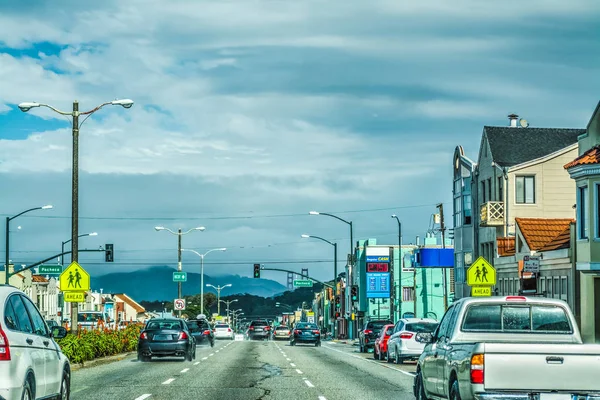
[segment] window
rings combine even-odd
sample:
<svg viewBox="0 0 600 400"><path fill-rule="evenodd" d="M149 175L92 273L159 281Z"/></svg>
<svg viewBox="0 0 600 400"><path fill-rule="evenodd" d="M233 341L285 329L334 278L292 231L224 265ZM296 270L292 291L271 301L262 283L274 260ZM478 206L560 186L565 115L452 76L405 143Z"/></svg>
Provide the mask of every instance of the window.
<svg viewBox="0 0 600 400"><path fill-rule="evenodd" d="M462 198L459 196L454 199L454 227L460 227L462 224Z"/></svg>
<svg viewBox="0 0 600 400"><path fill-rule="evenodd" d="M498 195L497 201L504 201L503 188L503 177L498 177L497 179L498 191L497 189Z"/></svg>
<svg viewBox="0 0 600 400"><path fill-rule="evenodd" d="M10 299L12 306L17 317L17 323L19 327L19 331L26 333L33 333L34 329L30 320L24 304L20 296L14 294Z"/></svg>
<svg viewBox="0 0 600 400"><path fill-rule="evenodd" d="M553 288L553 298L558 299L560 299L561 291L560 282L560 278L558 277L554 277Z"/></svg>
<svg viewBox="0 0 600 400"><path fill-rule="evenodd" d="M32 322L33 322L34 332L37 335L48 337L48 334L45 322L38 310L35 306L30 300L23 296L22 295L22 300L25 304Z"/></svg>
<svg viewBox="0 0 600 400"><path fill-rule="evenodd" d="M561 294L560 298L561 300L568 301L568 287L567 283L568 283L567 279L569 279L566 277L561 277Z"/></svg>
<svg viewBox="0 0 600 400"><path fill-rule="evenodd" d="M414 288L412 287L403 287L403 301L410 302L410 301L414 301Z"/></svg>
<svg viewBox="0 0 600 400"><path fill-rule="evenodd" d="M466 225L470 225L471 223L471 204L472 202L470 193L468 194L464 194L463 197L463 206L464 224Z"/></svg>
<svg viewBox="0 0 600 400"><path fill-rule="evenodd" d="M535 204L535 176L516 176L516 204Z"/></svg>
<svg viewBox="0 0 600 400"><path fill-rule="evenodd" d="M17 331L19 330L18 321L18 319L14 309L12 305L12 302L8 301L9 302L6 302L4 313L5 317L5 323L8 329L12 330Z"/></svg>
<svg viewBox="0 0 600 400"><path fill-rule="evenodd" d="M481 200L482 198L482 203L486 203L486 184L485 180L483 181L481 181L482 195Z"/></svg>
<svg viewBox="0 0 600 400"><path fill-rule="evenodd" d="M499 332L542 333L561 333L568 334L572 333L572 328L566 313L562 307L542 305L502 305L487 304L483 305L470 305L465 315L462 327L462 331L481 332Z"/></svg>
<svg viewBox="0 0 600 400"><path fill-rule="evenodd" d="M596 232L595 236L596 238L600 238L600 184L595 184L595 208L596 208L595 212Z"/></svg>
<svg viewBox="0 0 600 400"><path fill-rule="evenodd" d="M488 201L492 201L492 182L491 178L488 178L487 182L488 196L487 194Z"/></svg>
<svg viewBox="0 0 600 400"><path fill-rule="evenodd" d="M579 225L579 239L588 239L589 223L589 215L587 203L588 199L588 186L578 187L578 203L577 218Z"/></svg>

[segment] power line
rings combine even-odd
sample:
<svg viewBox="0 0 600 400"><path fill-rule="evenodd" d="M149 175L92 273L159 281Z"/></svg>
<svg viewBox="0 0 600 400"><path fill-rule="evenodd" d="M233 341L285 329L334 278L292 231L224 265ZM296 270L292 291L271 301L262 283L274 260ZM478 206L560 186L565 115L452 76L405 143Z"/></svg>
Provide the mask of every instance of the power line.
<svg viewBox="0 0 600 400"><path fill-rule="evenodd" d="M191 220L225 220L248 219L275 218L294 217L307 216L309 212L301 213L273 214L238 216L226 216L204 217L113 217L85 216L78 216L82 220L111 220L134 221L168 221ZM425 204L401 206L367 209L336 211L327 211L327 213L342 214L370 212L385 211L414 208L429 207L435 207L437 203ZM71 216L34 215L25 215L21 218L65 219L71 219ZM0 214L0 216L10 217L12 215L6 214Z"/></svg>
<svg viewBox="0 0 600 400"><path fill-rule="evenodd" d="M176 265L177 261L161 262L144 262L136 261L128 262L124 261L108 263L104 262L91 262L83 261L80 263L86 266L91 265L99 265L108 266L108 264L115 265L133 265L156 266L163 266ZM269 265L272 264L300 264L323 263L332 263L332 260L295 260L283 261L261 261L261 264ZM250 265L255 264L256 260L250 261L224 262L205 262L204 265Z"/></svg>

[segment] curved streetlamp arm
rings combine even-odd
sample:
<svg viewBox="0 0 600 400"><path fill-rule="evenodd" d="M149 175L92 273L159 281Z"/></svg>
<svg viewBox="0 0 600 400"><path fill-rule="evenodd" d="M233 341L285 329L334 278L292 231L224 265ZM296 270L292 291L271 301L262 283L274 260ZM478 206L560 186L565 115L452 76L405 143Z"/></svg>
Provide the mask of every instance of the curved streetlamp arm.
<svg viewBox="0 0 600 400"><path fill-rule="evenodd" d="M65 112L58 109L50 105L46 104L39 104L39 106L48 108L59 114L63 115L67 115L72 116L73 114L73 112Z"/></svg>
<svg viewBox="0 0 600 400"><path fill-rule="evenodd" d="M24 211L8 219L9 221L14 219L26 213L37 210L42 209L42 207L36 207Z"/></svg>
<svg viewBox="0 0 600 400"><path fill-rule="evenodd" d="M186 251L191 252L197 255L202 258L205 255L203 255L196 251L191 249L181 249L182 251Z"/></svg>
<svg viewBox="0 0 600 400"><path fill-rule="evenodd" d="M318 236L310 235L307 237L318 239L329 244L333 246L335 246L336 245L332 242L328 240Z"/></svg>
<svg viewBox="0 0 600 400"><path fill-rule="evenodd" d="M348 221L335 215L327 213L324 213L320 212L319 215L324 215L332 217L341 221L349 225L351 225L351 222Z"/></svg>

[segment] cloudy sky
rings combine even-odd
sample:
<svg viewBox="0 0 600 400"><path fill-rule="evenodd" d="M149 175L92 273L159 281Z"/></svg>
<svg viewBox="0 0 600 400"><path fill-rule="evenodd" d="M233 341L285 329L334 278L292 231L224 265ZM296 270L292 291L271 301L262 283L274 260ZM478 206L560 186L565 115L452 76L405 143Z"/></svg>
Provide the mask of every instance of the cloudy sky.
<svg viewBox="0 0 600 400"><path fill-rule="evenodd" d="M348 226L326 216L308 216L310 209L331 212L354 222L356 239L375 238L382 244L397 243L397 226L390 216L394 212L403 220L405 244L426 232L437 202L445 203L451 220L452 153L458 143L475 159L483 125L508 125L507 114L515 112L535 126L584 128L599 98L600 47L597 33L600 9L596 0L456 1L353 0L349 1L150 1L18 1L0 0L0 215L9 216L38 205L52 204L54 209L35 212L13 221L11 255L16 264L30 263L59 252L62 241L70 239L70 125L68 119L41 107L22 114L16 104L33 100L68 111L76 98L82 111L121 97L135 100L134 108L104 107L82 125L80 144L80 233L97 231L100 235L81 239L80 248L96 248L105 243L115 243L115 264L104 264L102 254L80 256L81 263L93 274L176 263L176 236L153 230L154 225L186 229L205 225L205 232L193 232L183 238L183 246L203 252L214 247L227 247L229 251L206 256L206 274L236 273L250 276L254 261L298 270L307 266L314 277L331 278L332 246L299 236L305 232L339 242L341 260L349 247ZM198 271L199 257L186 252L183 269ZM284 281L282 274L264 273L266 277Z"/></svg>

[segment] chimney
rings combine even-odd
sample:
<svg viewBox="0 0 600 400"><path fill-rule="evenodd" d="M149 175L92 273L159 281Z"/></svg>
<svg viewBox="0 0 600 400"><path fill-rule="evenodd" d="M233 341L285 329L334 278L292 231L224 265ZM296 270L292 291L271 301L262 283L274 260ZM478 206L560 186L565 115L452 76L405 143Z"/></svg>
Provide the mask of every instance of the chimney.
<svg viewBox="0 0 600 400"><path fill-rule="evenodd" d="M508 115L508 116L510 123L510 127L517 127L518 117L519 119L518 115L514 114L513 114Z"/></svg>
<svg viewBox="0 0 600 400"><path fill-rule="evenodd" d="M420 246L420 236L417 235L416 238L416 246Z"/></svg>

